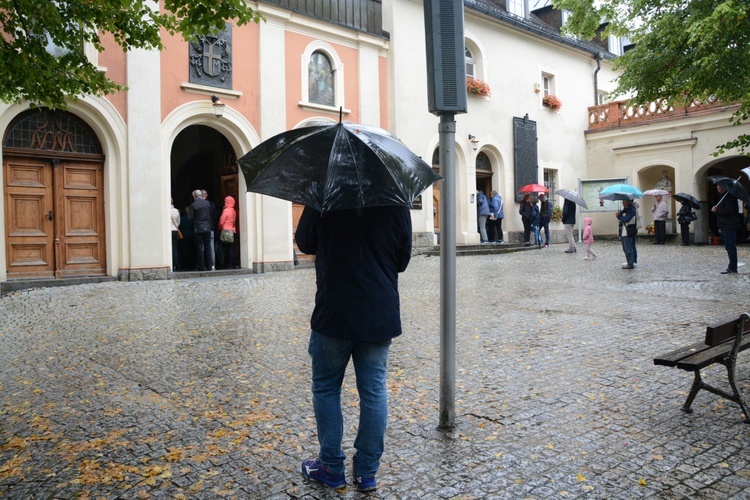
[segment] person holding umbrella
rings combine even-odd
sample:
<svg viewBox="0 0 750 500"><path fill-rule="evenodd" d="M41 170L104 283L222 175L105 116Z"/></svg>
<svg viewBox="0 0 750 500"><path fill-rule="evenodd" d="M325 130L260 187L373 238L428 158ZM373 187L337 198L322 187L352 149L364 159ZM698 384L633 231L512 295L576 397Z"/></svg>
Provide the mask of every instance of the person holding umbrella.
<svg viewBox="0 0 750 500"><path fill-rule="evenodd" d="M656 201L651 210L654 217L655 238L654 245L664 245L666 240L666 222L669 212L667 204L663 199L663 195L656 195Z"/></svg>
<svg viewBox="0 0 750 500"><path fill-rule="evenodd" d="M530 194L525 194L519 208L519 214L521 215L523 226L523 232L524 246L530 246L531 223L532 213L532 207L530 201Z"/></svg>
<svg viewBox="0 0 750 500"><path fill-rule="evenodd" d="M691 207L685 199L681 200L680 199L681 207L677 214L677 220L680 225L680 228L682 240L682 246L690 246L690 241L689 226L693 219L694 214Z"/></svg>
<svg viewBox="0 0 750 500"><path fill-rule="evenodd" d="M729 260L728 267L720 274L734 274L738 272L737 268L738 263L736 243L737 235L737 228L739 223L738 200L734 195L730 193L721 185L717 185L717 190L722 196L719 202L710 210L716 214L717 220L718 230L722 237Z"/></svg>
<svg viewBox="0 0 750 500"><path fill-rule="evenodd" d="M623 205L623 209L616 212L616 218L620 221L619 228L623 250L627 261L622 265L622 269L634 269L635 265L636 255L635 242L637 230L636 221L636 210L631 199L626 198L622 200Z"/></svg>
<svg viewBox="0 0 750 500"><path fill-rule="evenodd" d="M572 200L565 199L562 210L562 222L564 226L569 247L564 253L574 253L577 251L573 230L576 220L576 205Z"/></svg>

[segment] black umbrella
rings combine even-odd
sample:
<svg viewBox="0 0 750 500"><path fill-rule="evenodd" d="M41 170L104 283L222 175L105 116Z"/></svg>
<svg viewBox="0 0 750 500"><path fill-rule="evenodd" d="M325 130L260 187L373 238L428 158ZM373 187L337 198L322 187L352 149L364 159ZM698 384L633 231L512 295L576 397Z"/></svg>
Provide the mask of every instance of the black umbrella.
<svg viewBox="0 0 750 500"><path fill-rule="evenodd" d="M707 179L718 186L720 186L738 199L750 205L750 194L744 186L739 181L725 176L716 175L714 176L708 176ZM723 196L719 202L720 204L724 197Z"/></svg>
<svg viewBox="0 0 750 500"><path fill-rule="evenodd" d="M239 159L239 163L246 180L247 190L302 204L322 212L363 207L400 205L409 206L422 191L441 178L429 165L411 151L393 135L381 128L339 122L316 125L287 131L265 141Z"/></svg>
<svg viewBox="0 0 750 500"><path fill-rule="evenodd" d="M689 194L685 193L678 193L673 195L673 199L683 203L687 203L691 207L697 210L701 209L700 202L693 196Z"/></svg>

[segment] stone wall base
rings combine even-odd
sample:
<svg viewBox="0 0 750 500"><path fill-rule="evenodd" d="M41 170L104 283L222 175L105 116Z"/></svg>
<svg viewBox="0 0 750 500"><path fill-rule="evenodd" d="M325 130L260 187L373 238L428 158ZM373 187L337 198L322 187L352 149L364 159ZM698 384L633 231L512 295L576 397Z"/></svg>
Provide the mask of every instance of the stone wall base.
<svg viewBox="0 0 750 500"><path fill-rule="evenodd" d="M257 274L270 272L285 271L290 271L294 270L294 265L293 261L285 261L281 262L253 262L253 273Z"/></svg>
<svg viewBox="0 0 750 500"><path fill-rule="evenodd" d="M165 280L171 278L171 271L169 267L161 267L157 268L120 269L118 272L118 281L142 281Z"/></svg>

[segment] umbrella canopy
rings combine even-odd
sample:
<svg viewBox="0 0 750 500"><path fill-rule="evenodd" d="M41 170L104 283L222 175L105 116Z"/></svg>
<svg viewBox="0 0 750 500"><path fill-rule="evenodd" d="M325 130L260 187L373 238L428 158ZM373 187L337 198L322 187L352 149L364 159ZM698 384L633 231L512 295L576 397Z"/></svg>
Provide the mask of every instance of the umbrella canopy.
<svg viewBox="0 0 750 500"><path fill-rule="evenodd" d="M429 165L411 151L393 135L381 128L342 122L320 124L288 131L266 140L238 160L245 178L248 191L264 194L305 205L322 212L346 209L379 206L409 206L422 191L441 178Z"/></svg>
<svg viewBox="0 0 750 500"><path fill-rule="evenodd" d="M599 196L600 198L608 200L631 200L643 196L643 193L635 187L627 184L614 184L600 191Z"/></svg>
<svg viewBox="0 0 750 500"><path fill-rule="evenodd" d="M577 204L585 208L588 208L586 201L575 191L566 189L559 189L555 191L555 194L559 195L565 199L572 201Z"/></svg>
<svg viewBox="0 0 750 500"><path fill-rule="evenodd" d="M542 185L531 183L533 184L528 184L523 186L519 189L519 193L548 193L549 189Z"/></svg>
<svg viewBox="0 0 750 500"><path fill-rule="evenodd" d="M661 189L651 189L643 192L643 195L652 196L669 196L671 192Z"/></svg>
<svg viewBox="0 0 750 500"><path fill-rule="evenodd" d="M713 183L724 188L729 193L746 203L750 204L750 194L744 186L737 180L724 176L717 175L715 176L708 176L707 179Z"/></svg>
<svg viewBox="0 0 750 500"><path fill-rule="evenodd" d="M682 203L686 203L694 209L698 210L702 209L700 203L696 198L689 194L685 193L677 193L672 197L676 200Z"/></svg>

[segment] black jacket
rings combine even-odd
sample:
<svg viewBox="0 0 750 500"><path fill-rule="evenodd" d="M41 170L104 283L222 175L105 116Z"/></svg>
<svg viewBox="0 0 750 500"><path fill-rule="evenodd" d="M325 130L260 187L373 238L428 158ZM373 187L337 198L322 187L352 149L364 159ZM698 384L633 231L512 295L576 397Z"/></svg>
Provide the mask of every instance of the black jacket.
<svg viewBox="0 0 750 500"><path fill-rule="evenodd" d="M410 260L412 235L411 216L407 207L375 207L358 210L331 211L322 214L306 206L299 221L295 236L298 247L303 253L315 255L317 293L311 320L311 329L326 336L355 341L382 341L401 335L400 309L398 287L398 273L405 270Z"/></svg>
<svg viewBox="0 0 750 500"><path fill-rule="evenodd" d="M193 224L195 229L195 233L204 233L212 231L213 223L211 213L210 203L202 198L197 198L190 206L189 215L189 219Z"/></svg>
<svg viewBox="0 0 750 500"><path fill-rule="evenodd" d="M562 212L562 223L567 224L574 225L576 222L576 204L572 201L566 199L563 205Z"/></svg>
<svg viewBox="0 0 750 500"><path fill-rule="evenodd" d="M716 205L717 209L715 213L717 218L717 225L720 230L737 230L740 220L738 206L738 199L727 191L718 205Z"/></svg>

